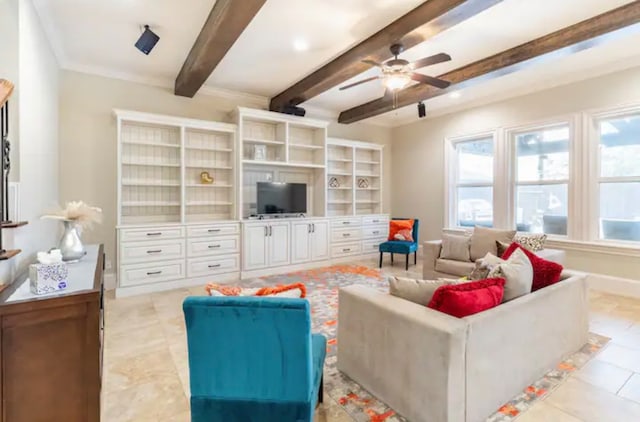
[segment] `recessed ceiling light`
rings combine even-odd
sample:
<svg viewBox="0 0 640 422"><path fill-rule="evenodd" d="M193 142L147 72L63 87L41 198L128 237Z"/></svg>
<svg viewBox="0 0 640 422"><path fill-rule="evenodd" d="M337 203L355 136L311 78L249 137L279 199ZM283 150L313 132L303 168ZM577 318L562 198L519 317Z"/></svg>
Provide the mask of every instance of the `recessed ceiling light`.
<svg viewBox="0 0 640 422"><path fill-rule="evenodd" d="M293 47L295 51L300 51L298 52L306 51L309 49L309 45L307 41L306 40L301 38L298 38L293 41Z"/></svg>
<svg viewBox="0 0 640 422"><path fill-rule="evenodd" d="M459 91L455 91L450 94L450 98L456 99L461 97L461 93Z"/></svg>

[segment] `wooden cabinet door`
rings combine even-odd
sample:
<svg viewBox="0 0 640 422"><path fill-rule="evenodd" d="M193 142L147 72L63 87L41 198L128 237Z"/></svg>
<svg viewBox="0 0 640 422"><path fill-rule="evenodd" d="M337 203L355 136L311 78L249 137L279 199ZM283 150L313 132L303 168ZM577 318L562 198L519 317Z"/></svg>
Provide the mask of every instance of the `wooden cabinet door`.
<svg viewBox="0 0 640 422"><path fill-rule="evenodd" d="M291 263L294 264L307 262L311 260L312 254L310 246L311 246L311 223L304 221L306 222L295 222L291 224L291 246L292 250Z"/></svg>
<svg viewBox="0 0 640 422"><path fill-rule="evenodd" d="M268 239L269 245L269 266L275 267L276 266L288 265L290 262L290 226L288 222L282 222L280 223L269 223Z"/></svg>
<svg viewBox="0 0 640 422"><path fill-rule="evenodd" d="M243 270L253 270L265 268L269 265L267 245L268 233L269 228L267 224L248 224L244 226L243 235L243 242L242 246L243 252Z"/></svg>
<svg viewBox="0 0 640 422"><path fill-rule="evenodd" d="M329 259L330 255L329 246L329 221L317 221L312 223L311 248L311 259L315 261Z"/></svg>

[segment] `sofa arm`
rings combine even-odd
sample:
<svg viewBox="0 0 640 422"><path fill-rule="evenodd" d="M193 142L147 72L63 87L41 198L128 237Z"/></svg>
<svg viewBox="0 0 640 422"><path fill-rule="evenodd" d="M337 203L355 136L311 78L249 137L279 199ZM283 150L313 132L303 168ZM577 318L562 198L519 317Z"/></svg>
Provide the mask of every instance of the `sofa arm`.
<svg viewBox="0 0 640 422"><path fill-rule="evenodd" d="M440 255L441 254L442 242L441 240L434 240L432 241L425 241L423 244L423 278L428 280L437 278L437 275L435 269L436 262Z"/></svg>
<svg viewBox="0 0 640 422"><path fill-rule="evenodd" d="M412 421L464 421L465 380L464 367L465 344L467 325L464 321L428 308L364 286L352 285L339 290L338 341L338 368L400 414Z"/></svg>

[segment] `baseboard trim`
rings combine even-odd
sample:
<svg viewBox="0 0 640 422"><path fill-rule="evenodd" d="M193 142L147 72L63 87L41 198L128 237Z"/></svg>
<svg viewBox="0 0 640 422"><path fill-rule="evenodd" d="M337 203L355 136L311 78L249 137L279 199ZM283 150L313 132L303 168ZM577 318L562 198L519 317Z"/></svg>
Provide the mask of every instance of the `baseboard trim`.
<svg viewBox="0 0 640 422"><path fill-rule="evenodd" d="M612 294L640 299L640 281L605 275L589 273L587 276L588 285L590 289Z"/></svg>
<svg viewBox="0 0 640 422"><path fill-rule="evenodd" d="M239 281L239 277L240 273L236 271L231 273L223 274L219 274L203 277L183 279L169 281L142 285L121 287L117 287L115 294L116 298L119 298L165 291L182 288L201 286L209 282L213 282L222 284Z"/></svg>

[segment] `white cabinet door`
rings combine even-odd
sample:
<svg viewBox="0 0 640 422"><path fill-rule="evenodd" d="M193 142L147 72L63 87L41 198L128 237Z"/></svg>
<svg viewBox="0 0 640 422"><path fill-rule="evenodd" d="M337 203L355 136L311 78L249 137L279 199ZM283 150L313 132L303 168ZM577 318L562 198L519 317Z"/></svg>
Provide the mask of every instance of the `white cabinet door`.
<svg viewBox="0 0 640 422"><path fill-rule="evenodd" d="M267 224L248 224L244 226L242 247L243 251L243 270L252 270L266 268L269 264L267 242L270 237L267 237L269 228Z"/></svg>
<svg viewBox="0 0 640 422"><path fill-rule="evenodd" d="M292 236L291 245L292 250L291 263L301 263L310 261L312 257L311 247L310 249L312 235L311 232L312 223L308 222L293 222L291 225Z"/></svg>
<svg viewBox="0 0 640 422"><path fill-rule="evenodd" d="M269 266L274 266L288 265L290 262L290 242L289 223L285 222L280 223L268 223L268 242L269 246L268 250L269 254Z"/></svg>
<svg viewBox="0 0 640 422"><path fill-rule="evenodd" d="M329 244L329 221L317 221L312 223L311 250L311 259L315 261L320 260L329 259L330 255Z"/></svg>

